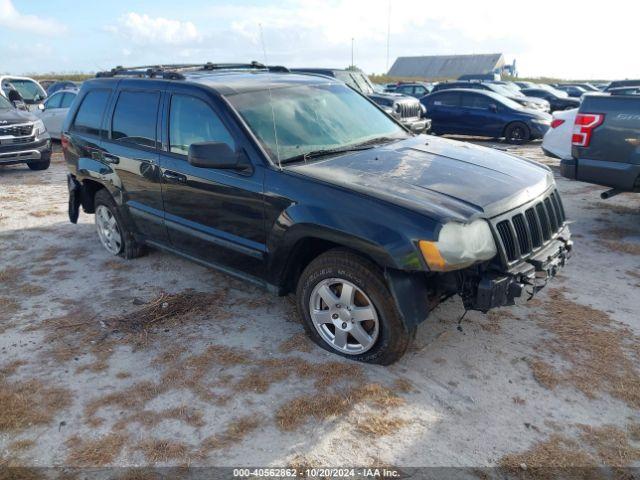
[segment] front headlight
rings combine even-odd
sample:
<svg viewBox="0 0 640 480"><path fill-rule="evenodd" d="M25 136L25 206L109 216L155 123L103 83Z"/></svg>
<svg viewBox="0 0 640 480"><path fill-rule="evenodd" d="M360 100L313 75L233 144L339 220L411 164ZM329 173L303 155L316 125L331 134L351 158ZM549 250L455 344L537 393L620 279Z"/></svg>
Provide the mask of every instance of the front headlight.
<svg viewBox="0 0 640 480"><path fill-rule="evenodd" d="M420 240L419 247L424 258L431 270L443 272L465 268L477 262L489 260L497 254L497 249L488 222L481 219L468 224L464 224L452 222L445 224L440 231L437 242Z"/></svg>
<svg viewBox="0 0 640 480"><path fill-rule="evenodd" d="M36 136L38 136L42 135L46 132L46 128L42 120L38 120L34 122L34 126L33 128Z"/></svg>
<svg viewBox="0 0 640 480"><path fill-rule="evenodd" d="M383 106L381 107L384 112L390 115L392 115L394 112L393 108L389 106Z"/></svg>

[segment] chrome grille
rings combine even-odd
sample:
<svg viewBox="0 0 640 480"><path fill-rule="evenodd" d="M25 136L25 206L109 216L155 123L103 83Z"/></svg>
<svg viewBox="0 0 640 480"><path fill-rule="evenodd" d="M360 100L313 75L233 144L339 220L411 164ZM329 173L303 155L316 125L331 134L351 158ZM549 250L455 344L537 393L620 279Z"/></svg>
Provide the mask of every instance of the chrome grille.
<svg viewBox="0 0 640 480"><path fill-rule="evenodd" d="M499 247L504 257L509 264L527 257L544 246L555 237L564 225L566 218L563 206L557 190L553 192L520 210L498 218L494 224L499 240Z"/></svg>
<svg viewBox="0 0 640 480"><path fill-rule="evenodd" d="M32 134L33 124L22 124L20 125L14 125L10 126L0 127L0 136L28 136Z"/></svg>
<svg viewBox="0 0 640 480"><path fill-rule="evenodd" d="M399 113L401 118L411 118L420 117L421 113L420 104L418 103L399 103Z"/></svg>

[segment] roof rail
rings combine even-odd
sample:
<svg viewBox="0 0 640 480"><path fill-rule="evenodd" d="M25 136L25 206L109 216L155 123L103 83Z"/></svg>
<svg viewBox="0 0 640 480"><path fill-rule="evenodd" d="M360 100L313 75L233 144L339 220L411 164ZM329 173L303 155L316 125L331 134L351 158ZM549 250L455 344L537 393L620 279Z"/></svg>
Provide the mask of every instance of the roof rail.
<svg viewBox="0 0 640 480"><path fill-rule="evenodd" d="M267 70L273 72L280 72L285 73L289 71L285 66L267 66L255 61L248 63L215 63L209 62L202 64L179 64L153 65L130 67L126 67L118 66L108 71L98 72L96 78L104 78L120 76L128 76L144 78L159 78L176 80L185 79L183 73L201 71L231 70L252 69Z"/></svg>

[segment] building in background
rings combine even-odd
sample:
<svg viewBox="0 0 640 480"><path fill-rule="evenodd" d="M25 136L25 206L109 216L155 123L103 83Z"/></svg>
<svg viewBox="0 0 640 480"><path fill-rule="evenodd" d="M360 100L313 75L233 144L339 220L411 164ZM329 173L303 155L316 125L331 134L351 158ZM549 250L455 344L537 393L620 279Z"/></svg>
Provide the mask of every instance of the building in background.
<svg viewBox="0 0 640 480"><path fill-rule="evenodd" d="M506 64L503 53L489 54L449 55L398 57L389 71L387 76L396 77L418 78L427 80L452 79L457 79L462 76L475 75L507 74L513 76L517 76L515 59L512 64Z"/></svg>

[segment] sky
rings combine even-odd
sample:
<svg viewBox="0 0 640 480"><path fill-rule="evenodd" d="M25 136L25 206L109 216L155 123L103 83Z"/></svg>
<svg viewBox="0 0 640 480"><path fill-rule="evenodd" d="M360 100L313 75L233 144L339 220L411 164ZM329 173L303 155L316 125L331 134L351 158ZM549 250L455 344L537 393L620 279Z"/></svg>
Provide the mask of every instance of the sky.
<svg viewBox="0 0 640 480"><path fill-rule="evenodd" d="M93 72L114 67L164 63L219 62L246 62L254 60L293 67L321 67L344 68L350 64L353 38L355 64L368 73L385 73L397 56L485 53L504 53L508 63L516 59L520 76L592 79L640 78L640 56L637 52L640 5L639 0L577 1L564 0L523 2L488 0L429 1L425 0L301 0L257 1L177 0L108 0L104 1L38 0L0 0L0 72L27 74L54 72ZM389 62L387 58L387 33L390 27Z"/></svg>

